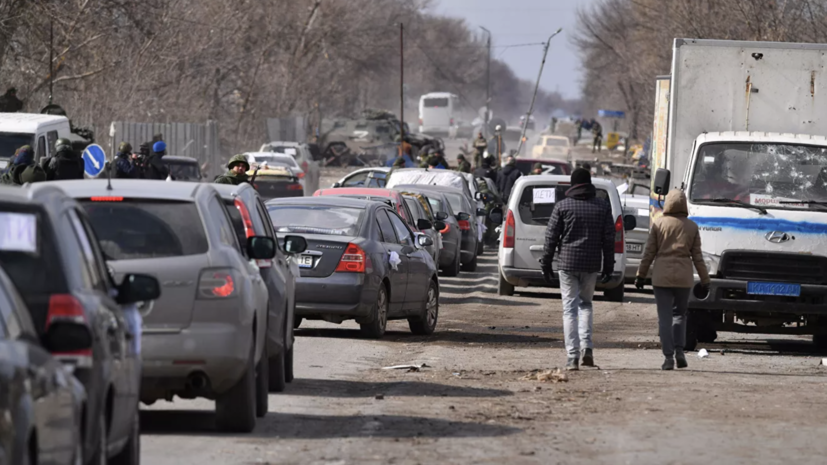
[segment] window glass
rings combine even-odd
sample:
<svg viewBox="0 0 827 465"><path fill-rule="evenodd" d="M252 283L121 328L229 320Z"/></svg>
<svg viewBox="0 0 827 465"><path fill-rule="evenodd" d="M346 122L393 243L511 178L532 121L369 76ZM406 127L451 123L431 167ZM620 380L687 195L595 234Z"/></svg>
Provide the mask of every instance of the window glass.
<svg viewBox="0 0 827 465"><path fill-rule="evenodd" d="M58 134L57 131L49 131L47 134L47 146L46 150L50 155L54 153L55 147L56 142L58 138Z"/></svg>
<svg viewBox="0 0 827 465"><path fill-rule="evenodd" d="M400 243L404 246L414 246L413 235L401 219L397 215L390 214L389 217Z"/></svg>
<svg viewBox="0 0 827 465"><path fill-rule="evenodd" d="M388 211L384 209L377 210L376 216L383 238L383 242L388 243L398 244L399 243L395 234L393 225L388 217Z"/></svg>
<svg viewBox="0 0 827 465"><path fill-rule="evenodd" d="M91 288L102 289L104 286L103 279L95 262L95 257L90 244L93 239L89 237L78 217L77 213L73 210L69 210L69 217L77 239L83 254L83 262L89 275L89 284Z"/></svg>
<svg viewBox="0 0 827 465"><path fill-rule="evenodd" d="M368 173L358 173L346 179L343 185L345 187L360 187L364 186L367 180Z"/></svg>
<svg viewBox="0 0 827 465"><path fill-rule="evenodd" d="M444 108L449 106L449 98L427 98L423 100L423 107L440 108Z"/></svg>
<svg viewBox="0 0 827 465"><path fill-rule="evenodd" d="M40 160L47 156L46 145L46 140L44 136L39 136L36 149L36 160Z"/></svg>
<svg viewBox="0 0 827 465"><path fill-rule="evenodd" d="M41 211L41 207L30 205L22 206L0 204L0 235L7 234L4 228L11 226L10 215L33 215L36 219L34 235L34 250L29 250L29 244L0 242L0 264L14 284L18 291L24 296L40 295L66 292L67 285L63 273L52 227L47 215Z"/></svg>
<svg viewBox="0 0 827 465"><path fill-rule="evenodd" d="M565 199L566 191L571 187L567 185L541 185L527 186L523 189L518 208L519 217L521 222L525 224L543 226L547 225L556 204L556 202L534 204L534 189L555 189L555 200L559 201ZM596 197L609 203L608 192L601 188L596 188Z"/></svg>
<svg viewBox="0 0 827 465"><path fill-rule="evenodd" d="M263 205L260 198L256 201L256 209L260 217L260 220L264 223L265 233L267 236L275 239L276 237L275 233L273 229L271 221L266 209Z"/></svg>
<svg viewBox="0 0 827 465"><path fill-rule="evenodd" d="M16 151L18 149L24 145L34 145L35 136L30 133L20 133L0 132L0 157L6 158L12 156Z"/></svg>
<svg viewBox="0 0 827 465"><path fill-rule="evenodd" d="M229 216L236 235L238 249L242 254L246 256L246 251L242 245L246 246L247 242L246 230L244 224L243 218L239 210L235 205L234 200L230 199L224 199L224 205Z"/></svg>
<svg viewBox="0 0 827 465"><path fill-rule="evenodd" d="M235 234L229 222L225 209L217 198L213 197L208 203L208 209L211 216L219 228L219 238L222 243L228 246L234 247L238 247Z"/></svg>
<svg viewBox="0 0 827 465"><path fill-rule="evenodd" d="M10 339L19 339L22 334L22 328L20 323L16 314L9 309L8 311L3 311L0 315L2 318L2 323L5 328L5 332L9 340Z"/></svg>
<svg viewBox="0 0 827 465"><path fill-rule="evenodd" d="M277 233L300 233L345 236L357 236L360 232L365 210L360 208L328 206L292 205L272 205L267 208L272 221Z"/></svg>

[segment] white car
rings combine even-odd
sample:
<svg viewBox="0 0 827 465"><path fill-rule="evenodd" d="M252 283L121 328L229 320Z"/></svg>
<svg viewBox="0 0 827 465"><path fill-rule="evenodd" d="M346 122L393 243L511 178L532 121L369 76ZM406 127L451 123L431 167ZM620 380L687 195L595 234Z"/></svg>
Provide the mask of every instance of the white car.
<svg viewBox="0 0 827 465"><path fill-rule="evenodd" d="M320 175L320 167L318 162L314 160L307 144L287 141L275 141L264 144L258 152L272 152L286 154L292 156L306 175L302 180L304 188L305 196L312 196L315 191L319 189Z"/></svg>
<svg viewBox="0 0 827 465"><path fill-rule="evenodd" d="M499 295L512 296L516 287L537 286L559 288L556 257L553 265L554 275L550 285L544 279L539 260L543 257L546 228L557 201L564 199L566 191L571 187L569 176L553 175L538 175L519 177L513 188L501 234L498 256L499 280L498 291ZM615 218L615 262L611 280L605 284L598 282L597 289L603 290L607 300L619 302L623 300L624 292L624 279L626 270L625 231L634 229L636 220L633 216L623 216L622 203L616 187L610 180L593 178L592 181L596 188L598 198L608 201L611 205L613 218Z"/></svg>
<svg viewBox="0 0 827 465"><path fill-rule="evenodd" d="M306 192L307 188L305 184L306 173L302 169L296 159L289 155L283 153L267 152L249 152L244 154L250 164L251 171L257 168L265 169L265 166L270 168L283 167L299 179Z"/></svg>
<svg viewBox="0 0 827 465"><path fill-rule="evenodd" d="M533 159L557 159L571 161L571 145L568 137L553 135L543 135L538 138L537 143L532 149L531 155Z"/></svg>
<svg viewBox="0 0 827 465"><path fill-rule="evenodd" d="M636 217L636 226L634 230L628 232L625 247L627 257L626 278L627 283L633 282L640 264L649 234L650 204L650 189L648 185L637 183L617 187L621 194L624 215L632 215ZM648 276L651 277L651 268Z"/></svg>
<svg viewBox="0 0 827 465"><path fill-rule="evenodd" d="M348 187L367 187L384 188L387 175L391 169L386 167L370 167L357 170L348 174L335 183L331 188Z"/></svg>

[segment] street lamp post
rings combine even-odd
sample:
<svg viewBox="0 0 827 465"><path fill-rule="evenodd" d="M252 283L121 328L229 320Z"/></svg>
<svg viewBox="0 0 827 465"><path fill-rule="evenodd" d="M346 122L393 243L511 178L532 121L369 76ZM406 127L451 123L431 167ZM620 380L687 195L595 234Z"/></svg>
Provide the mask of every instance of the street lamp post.
<svg viewBox="0 0 827 465"><path fill-rule="evenodd" d="M543 58L534 91L530 107L524 121L522 132L517 150L517 154L520 154L525 138L526 130L532 113L538 91L539 85L551 40L563 30L562 26L553 34L549 38L545 45Z"/></svg>
<svg viewBox="0 0 827 465"><path fill-rule="evenodd" d="M491 32L486 27L480 26L487 34L487 55L486 78L486 93L485 114L483 119L484 123L483 130L487 137L489 132L488 130L490 109L490 73L491 51Z"/></svg>

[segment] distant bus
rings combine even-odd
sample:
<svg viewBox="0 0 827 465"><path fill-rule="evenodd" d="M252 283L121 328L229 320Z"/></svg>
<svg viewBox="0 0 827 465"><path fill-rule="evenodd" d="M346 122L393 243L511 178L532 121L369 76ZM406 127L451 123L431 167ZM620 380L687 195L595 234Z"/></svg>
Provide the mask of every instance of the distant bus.
<svg viewBox="0 0 827 465"><path fill-rule="evenodd" d="M459 99L456 95L445 92L435 92L426 94L421 96L419 106L419 132L424 134L445 135L451 135L455 134L457 121L454 119L459 108Z"/></svg>

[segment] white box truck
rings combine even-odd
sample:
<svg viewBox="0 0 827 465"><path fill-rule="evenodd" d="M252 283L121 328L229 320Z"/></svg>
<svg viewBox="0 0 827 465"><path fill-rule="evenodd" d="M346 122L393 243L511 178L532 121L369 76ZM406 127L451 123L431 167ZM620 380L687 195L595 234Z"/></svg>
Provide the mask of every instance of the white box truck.
<svg viewBox="0 0 827 465"><path fill-rule="evenodd" d="M707 40L675 39L670 84L659 83L658 89L668 89L668 120L666 152L653 154L651 214L657 218L663 197L671 188L683 188L689 200L689 215L700 227L704 260L712 277L711 291L706 295L697 284L690 299L686 348L690 350L699 342L713 342L718 331L812 335L815 345L827 346L827 138L827 86L827 73L827 45ZM662 104L656 110L656 121L664 121Z"/></svg>

